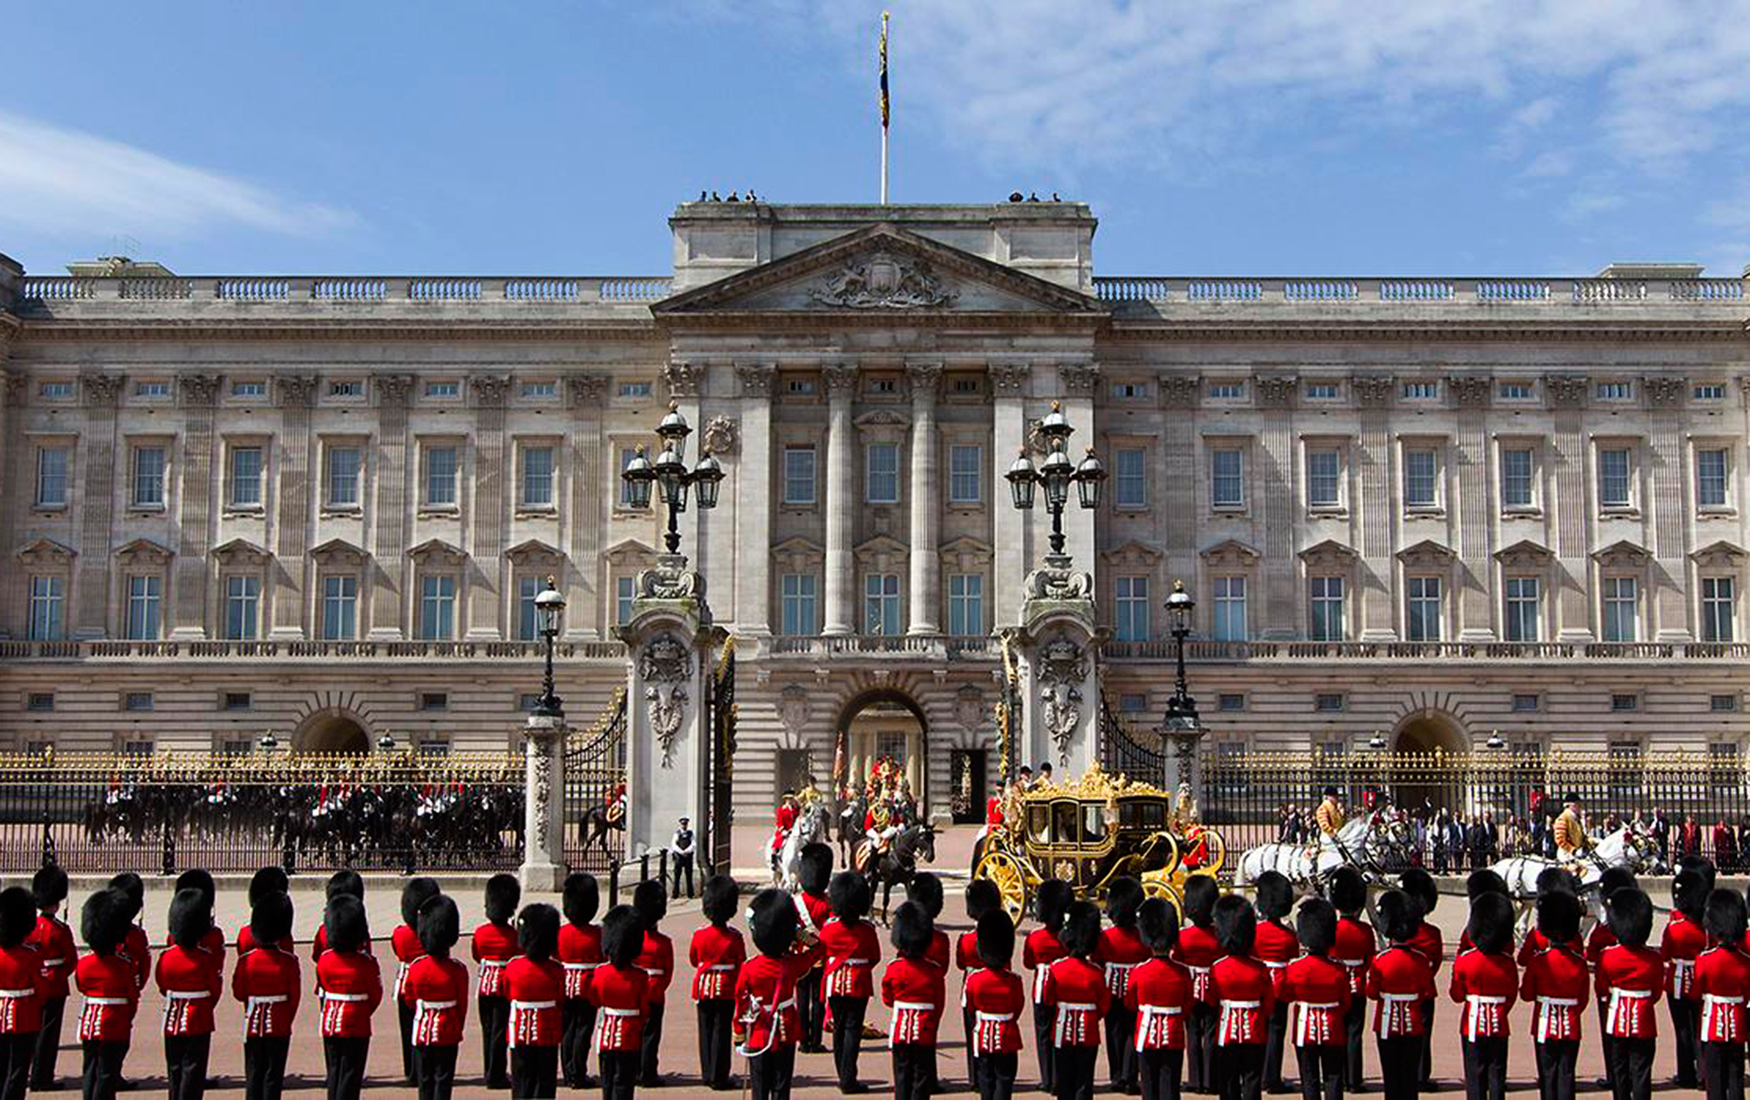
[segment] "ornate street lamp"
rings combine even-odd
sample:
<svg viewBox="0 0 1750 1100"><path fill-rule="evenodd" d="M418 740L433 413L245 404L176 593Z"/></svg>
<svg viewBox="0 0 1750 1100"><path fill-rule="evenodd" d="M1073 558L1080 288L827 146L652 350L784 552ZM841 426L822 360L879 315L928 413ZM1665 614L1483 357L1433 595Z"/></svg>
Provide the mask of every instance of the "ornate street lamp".
<svg viewBox="0 0 1750 1100"><path fill-rule="evenodd" d="M1506 742L1500 735L1498 729L1493 729L1485 744L1488 749L1498 751L1506 748Z"/></svg>
<svg viewBox="0 0 1750 1100"><path fill-rule="evenodd" d="M559 632L561 617L566 605L565 599L557 589L554 576L546 578L546 587L533 599L538 631L544 641L545 653L545 665L542 694L530 709L531 715L559 718L564 716L562 699L555 693L554 658L555 640Z"/></svg>
<svg viewBox="0 0 1750 1100"><path fill-rule="evenodd" d="M1175 691L1167 706L1163 728L1166 732L1199 730L1200 726L1196 703L1189 693L1185 665L1185 642L1191 631L1191 616L1196 604L1186 590L1182 580L1175 580L1172 591L1165 604L1171 623L1171 633L1175 641L1176 657L1176 672Z"/></svg>
<svg viewBox="0 0 1750 1100"><path fill-rule="evenodd" d="M717 505L719 485L725 475L720 465L707 450L693 469L688 470L685 460L685 440L693 431L676 404L671 402L669 411L656 430L662 447L654 463L646 457L642 444L621 474L628 485L628 503L636 509L650 505L653 485L659 490L663 504L667 507L667 527L664 543L669 555L679 553L678 515L686 510L688 490L695 487L698 508L711 509Z"/></svg>
<svg viewBox="0 0 1750 1100"><path fill-rule="evenodd" d="M1071 485L1075 485L1081 508L1090 509L1098 507L1107 473L1091 447L1079 465L1073 462L1067 452L1067 442L1074 429L1062 412L1060 404L1054 402L1050 412L1040 423L1037 430L1046 442L1047 458L1035 469L1024 447L1005 475L1011 486L1014 508L1025 511L1033 509L1037 487L1043 487L1046 505L1052 520L1047 564L1055 568L1067 568L1069 560L1064 553L1065 538L1062 526L1062 514L1067 504Z"/></svg>
<svg viewBox="0 0 1750 1100"><path fill-rule="evenodd" d="M1368 744L1369 748L1377 752L1383 752L1387 747L1387 741L1380 730L1375 729L1370 738Z"/></svg>
<svg viewBox="0 0 1750 1100"><path fill-rule="evenodd" d="M388 732L386 732L377 740L376 745L379 751L386 757L395 750L396 744L394 737Z"/></svg>

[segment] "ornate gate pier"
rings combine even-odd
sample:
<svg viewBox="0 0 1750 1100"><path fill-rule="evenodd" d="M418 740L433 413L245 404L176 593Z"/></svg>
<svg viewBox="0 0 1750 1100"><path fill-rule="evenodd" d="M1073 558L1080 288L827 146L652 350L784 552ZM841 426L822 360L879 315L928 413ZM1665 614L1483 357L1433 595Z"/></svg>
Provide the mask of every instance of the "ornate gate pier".
<svg viewBox="0 0 1750 1100"><path fill-rule="evenodd" d="M1079 777L1100 760L1099 730L1101 702L1098 671L1099 651L1109 631L1097 625L1090 574L1074 571L1067 555L1048 554L1045 566L1026 577L1020 626L1005 633L1005 640L1017 658L1023 720L1016 745L1023 763L1049 762L1063 778Z"/></svg>

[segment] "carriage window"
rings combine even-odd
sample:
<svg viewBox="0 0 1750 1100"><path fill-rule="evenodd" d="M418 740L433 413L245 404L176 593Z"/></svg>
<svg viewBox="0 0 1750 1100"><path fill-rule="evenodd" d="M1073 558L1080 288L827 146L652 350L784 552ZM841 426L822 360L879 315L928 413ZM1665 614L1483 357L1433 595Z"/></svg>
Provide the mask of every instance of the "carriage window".
<svg viewBox="0 0 1750 1100"><path fill-rule="evenodd" d="M1165 823L1165 804L1157 801L1132 801L1120 804L1120 826L1127 828L1162 828Z"/></svg>
<svg viewBox="0 0 1750 1100"><path fill-rule="evenodd" d="M1028 826L1029 838L1034 843L1048 843L1050 839L1051 823L1049 806L1034 806L1029 809Z"/></svg>
<svg viewBox="0 0 1750 1100"><path fill-rule="evenodd" d="M1077 807L1075 803L1063 802L1053 806L1054 841L1058 843L1079 843L1079 834L1077 822Z"/></svg>
<svg viewBox="0 0 1750 1100"><path fill-rule="evenodd" d="M1083 806L1084 840L1091 842L1097 842L1104 839L1106 831L1105 808L1103 804L1091 804Z"/></svg>

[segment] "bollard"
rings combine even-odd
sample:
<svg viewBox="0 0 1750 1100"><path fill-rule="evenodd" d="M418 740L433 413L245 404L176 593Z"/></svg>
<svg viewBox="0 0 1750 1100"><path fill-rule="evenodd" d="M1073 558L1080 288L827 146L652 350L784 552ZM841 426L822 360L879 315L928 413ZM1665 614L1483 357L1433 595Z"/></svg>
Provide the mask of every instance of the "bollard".
<svg viewBox="0 0 1750 1100"><path fill-rule="evenodd" d="M166 823L163 834L163 845L161 874L167 877L174 876L176 872L176 861L175 834L170 825Z"/></svg>
<svg viewBox="0 0 1750 1100"><path fill-rule="evenodd" d="M289 834L284 841L282 852L282 868L288 876L295 874L296 851L295 842Z"/></svg>
<svg viewBox="0 0 1750 1100"><path fill-rule="evenodd" d="M42 845L43 866L51 866L57 862L56 848L50 824L45 820L44 825Z"/></svg>
<svg viewBox="0 0 1750 1100"><path fill-rule="evenodd" d="M640 856L639 882L641 883L649 880L649 869L650 857L648 851Z"/></svg>
<svg viewBox="0 0 1750 1100"><path fill-rule="evenodd" d="M619 859L610 860L609 874L609 886L610 908L619 904L619 886L620 864Z"/></svg>
<svg viewBox="0 0 1750 1100"><path fill-rule="evenodd" d="M665 884L669 881L668 855L669 851L665 848L659 851L659 880Z"/></svg>

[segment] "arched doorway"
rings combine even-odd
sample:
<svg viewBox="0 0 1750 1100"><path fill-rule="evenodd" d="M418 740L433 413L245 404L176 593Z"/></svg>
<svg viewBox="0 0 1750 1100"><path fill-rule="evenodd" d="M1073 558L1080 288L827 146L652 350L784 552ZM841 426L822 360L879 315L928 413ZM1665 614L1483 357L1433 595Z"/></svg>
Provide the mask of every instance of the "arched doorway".
<svg viewBox="0 0 1750 1100"><path fill-rule="evenodd" d="M1392 746L1395 753L1430 753L1434 752L1455 753L1466 751L1468 745L1466 736L1462 728L1454 719L1438 711L1424 710L1405 718L1399 725L1393 736Z"/></svg>
<svg viewBox="0 0 1750 1100"><path fill-rule="evenodd" d="M891 760L917 801L920 815L927 820L929 812L929 769L926 728L923 712L916 702L903 693L888 690L865 693L851 700L842 710L837 727L838 744L844 755L845 779L861 787L867 784L873 768L882 760Z"/></svg>
<svg viewBox="0 0 1750 1100"><path fill-rule="evenodd" d="M1441 757L1465 752L1470 748L1467 734L1455 718L1442 712L1429 709L1406 716L1399 724L1392 738L1393 762L1392 787L1397 805L1410 811L1427 808L1466 812L1469 800L1464 782Z"/></svg>
<svg viewBox="0 0 1750 1100"><path fill-rule="evenodd" d="M358 717L343 711L332 710L315 713L306 719L295 735L294 745L299 751L329 753L368 753L371 748L370 738Z"/></svg>

